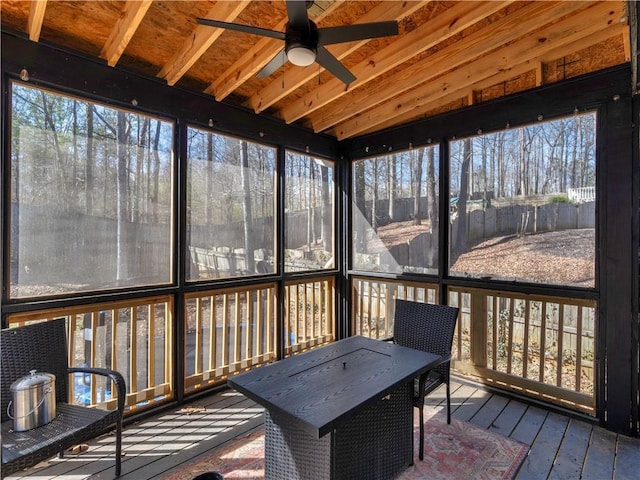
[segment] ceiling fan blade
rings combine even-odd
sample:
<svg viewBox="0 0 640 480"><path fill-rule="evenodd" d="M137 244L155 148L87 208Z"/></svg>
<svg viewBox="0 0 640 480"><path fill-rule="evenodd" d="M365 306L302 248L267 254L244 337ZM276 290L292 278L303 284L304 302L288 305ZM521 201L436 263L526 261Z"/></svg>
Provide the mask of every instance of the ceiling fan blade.
<svg viewBox="0 0 640 480"><path fill-rule="evenodd" d="M279 68L286 63L287 59L286 54L284 48L276 54L263 68L257 75L257 77L265 77L269 76Z"/></svg>
<svg viewBox="0 0 640 480"><path fill-rule="evenodd" d="M200 24L219 28L234 30L242 32L279 39L284 40L286 35L282 32L245 25L201 18L197 18L197 22Z"/></svg>
<svg viewBox="0 0 640 480"><path fill-rule="evenodd" d="M389 21L385 22L379 22L359 24L331 27L318 28L318 41L319 45L326 45L354 41L380 37L398 35L398 23L395 21Z"/></svg>
<svg viewBox="0 0 640 480"><path fill-rule="evenodd" d="M338 59L322 46L318 46L316 60L320 65L335 76L344 83L348 85L357 78L346 68L342 65Z"/></svg>
<svg viewBox="0 0 640 480"><path fill-rule="evenodd" d="M304 27L308 25L309 20L307 10L308 2L305 0L286 0L286 4L288 19L289 24L298 27Z"/></svg>

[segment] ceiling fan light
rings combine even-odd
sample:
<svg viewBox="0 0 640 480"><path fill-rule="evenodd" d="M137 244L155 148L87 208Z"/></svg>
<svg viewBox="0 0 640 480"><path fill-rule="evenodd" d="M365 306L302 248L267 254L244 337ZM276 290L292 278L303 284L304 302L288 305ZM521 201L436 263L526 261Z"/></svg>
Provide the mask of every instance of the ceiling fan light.
<svg viewBox="0 0 640 480"><path fill-rule="evenodd" d="M300 46L293 46L287 50L287 57L290 62L295 65L300 66L307 66L312 64L315 60L316 56L316 52L312 49L306 47Z"/></svg>

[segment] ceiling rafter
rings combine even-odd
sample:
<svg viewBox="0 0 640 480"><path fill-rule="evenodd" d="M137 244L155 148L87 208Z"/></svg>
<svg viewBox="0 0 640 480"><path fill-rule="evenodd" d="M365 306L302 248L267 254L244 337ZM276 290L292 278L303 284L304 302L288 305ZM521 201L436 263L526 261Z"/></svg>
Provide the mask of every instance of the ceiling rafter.
<svg viewBox="0 0 640 480"><path fill-rule="evenodd" d="M173 85L179 81L182 77L197 61L206 51L222 34L225 30L206 26L198 25L171 60L160 71L157 76L166 80L169 85ZM206 17L214 17L222 21L231 22L237 18L240 14L251 2L250 0L242 0L240 1L232 1L216 2L215 6L207 13Z"/></svg>
<svg viewBox="0 0 640 480"><path fill-rule="evenodd" d="M291 93L296 89L319 74L319 68L294 69L287 73L285 87L278 79L272 82L250 98L244 105L253 109L256 113L260 113ZM359 19L357 23L364 23L395 20L400 21L431 2L431 0L403 2L384 2L377 6ZM334 56L340 60L356 50L365 44L370 40L333 45L331 51Z"/></svg>
<svg viewBox="0 0 640 480"><path fill-rule="evenodd" d="M29 15L27 29L29 35L29 39L36 42L39 41L41 31L43 24L44 17L47 4L47 0L32 0L30 3Z"/></svg>
<svg viewBox="0 0 640 480"><path fill-rule="evenodd" d="M623 11L606 4L596 4L585 11L583 15L569 17L553 25L539 31L539 35L525 37L502 49L500 63L489 57L482 57L450 72L433 81L428 81L418 88L414 88L395 98L393 102L380 105L339 125L334 129L339 140L348 138L374 130L378 131L386 125L396 125L404 120L409 121L465 95L470 88L477 89L486 88L527 72L533 69L535 60L542 58L547 61L562 54L567 45L574 45L578 48L592 45L611 37L626 32L625 26L616 21ZM537 41L542 36L546 36L546 42Z"/></svg>
<svg viewBox="0 0 640 480"><path fill-rule="evenodd" d="M317 0L307 3L309 16L320 26L363 24L396 20L401 25L397 36L372 41L365 39L328 45L328 51L357 78L347 86L315 64L312 68L285 66L266 78L255 78L258 73L282 48L282 41L271 38L248 38L223 34L226 30L197 24L196 18L205 17L284 31L287 19L285 0L253 1L194 1L110 0L79 2L40 0L0 1L0 18L3 32L21 35L87 57L101 58L104 63L142 76L161 77L168 83L201 95L203 91L230 106L253 111L269 121L276 119L340 139L376 132L423 118L576 76L630 63L633 69L637 55L637 15L634 2L626 0L526 1L490 0L441 2L429 0L372 0L365 3L351 0ZM605 6L621 16L609 19L610 27L566 44L577 37L565 29L569 16L580 18L571 24L576 31L592 32L606 16ZM584 12L597 4L603 9L601 19ZM519 42L527 36L530 43ZM546 52L556 44L556 51Z"/></svg>
<svg viewBox="0 0 640 480"><path fill-rule="evenodd" d="M347 93L366 84L373 79L412 58L448 38L512 3L511 1L480 2L469 7L468 2L459 2L427 23L401 37L387 47L349 69L356 76L356 80L346 87L339 79L332 79L311 92L283 108L280 113L285 122L291 123L332 102L337 100Z"/></svg>
<svg viewBox="0 0 640 480"><path fill-rule="evenodd" d="M203 93L214 95L217 101L221 101L260 71L284 46L282 41L276 40L269 38L261 38L258 42L220 76L214 80ZM312 19L317 23L332 13L341 6L340 2L333 2ZM288 19L284 18L272 29L279 31L284 30Z"/></svg>
<svg viewBox="0 0 640 480"><path fill-rule="evenodd" d="M347 101L338 102L316 112L310 119L315 132L321 132L348 119L354 115L368 110L428 80L468 62L470 58L479 58L498 48L513 37L513 30L518 28L518 35L525 36L540 28L540 18L561 18L566 15L584 9L587 5L577 2L534 2L505 17L498 20L408 67L393 77L367 90L360 89L352 93ZM503 58L501 52L498 57Z"/></svg>
<svg viewBox="0 0 640 480"><path fill-rule="evenodd" d="M545 62L556 60L565 53L565 48L569 46L576 51L592 46L600 42L622 35L628 34L628 26L620 24L592 34L567 45L558 46L543 55L532 60L526 59L515 65L510 66L506 69L501 69L497 74L454 90L449 89L447 94L434 94L430 101L412 110L393 118L387 119L383 122L361 133L366 134L396 125L413 121L423 118L436 109L451 103L464 96L470 96L473 92L492 87L496 85L513 79L532 70L540 70ZM448 85L457 79L452 77L446 79ZM542 78L536 82L536 86L542 85Z"/></svg>
<svg viewBox="0 0 640 480"><path fill-rule="evenodd" d="M122 55L148 10L154 0L127 0L121 13L119 20L113 28L108 39L102 49L100 54L100 58L105 59L109 66L115 66Z"/></svg>

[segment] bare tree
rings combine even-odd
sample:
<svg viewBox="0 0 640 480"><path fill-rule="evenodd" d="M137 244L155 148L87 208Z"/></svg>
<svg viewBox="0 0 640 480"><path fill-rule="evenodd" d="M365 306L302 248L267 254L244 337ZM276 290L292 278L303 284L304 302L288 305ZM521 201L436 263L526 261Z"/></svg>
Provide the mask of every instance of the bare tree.
<svg viewBox="0 0 640 480"><path fill-rule="evenodd" d="M420 205L420 200L422 188L422 167L425 148L419 148L416 150L412 151L412 160L413 166L412 171L415 171L414 183L413 214L414 212L413 225L420 225L422 220L422 215Z"/></svg>
<svg viewBox="0 0 640 480"><path fill-rule="evenodd" d="M213 134L209 132L206 135L207 146L206 147L206 156L207 160L205 177L206 201L204 202L205 214L205 224L210 225L213 221L213 214L214 206L212 201L213 195L213 184L214 176L213 165L214 155Z"/></svg>
<svg viewBox="0 0 640 480"><path fill-rule="evenodd" d="M379 177L378 166L379 168L378 158L372 159L372 180L371 215L370 224L373 230L377 231L378 224L377 220L378 214L377 210L379 181Z"/></svg>
<svg viewBox="0 0 640 480"><path fill-rule="evenodd" d="M389 183L388 190L389 190L388 195L389 200L388 205L388 214L389 220L392 224L394 220L395 200L397 195L397 165L396 156L394 155L392 156L387 156L387 165L388 163L387 171L389 172L388 179Z"/></svg>
<svg viewBox="0 0 640 480"><path fill-rule="evenodd" d="M121 281L125 280L129 277L127 248L128 242L128 228L127 201L128 179L127 164L128 166L128 151L126 147L128 143L126 114L122 111L118 109L117 114L117 132L116 145L117 167L117 231L116 235L117 241L116 280Z"/></svg>
<svg viewBox="0 0 640 480"><path fill-rule="evenodd" d="M354 226L356 230L355 234L356 238L356 243L355 248L356 252L364 252L366 245L365 236L366 226L362 218L366 218L365 184L365 162L359 161L354 164L354 176L353 180L356 208L360 215L360 219L356 221Z"/></svg>
<svg viewBox="0 0 640 480"><path fill-rule="evenodd" d="M427 148L427 176L426 180L427 184L427 216L429 224L429 229L432 234L437 235L438 227L438 215L436 195L436 183L434 159L434 148Z"/></svg>
<svg viewBox="0 0 640 480"><path fill-rule="evenodd" d="M255 272L252 226L253 221L251 201L250 170L247 145L247 141L240 141L241 176L243 195L243 200L244 240L244 245L247 263L246 267L249 272Z"/></svg>
<svg viewBox="0 0 640 480"><path fill-rule="evenodd" d="M468 250L467 228L467 200L469 188L469 181L471 158L472 154L471 147L471 138L466 138L463 142L463 159L460 174L460 190L458 198L458 225L456 239L452 253L451 265L460 255Z"/></svg>

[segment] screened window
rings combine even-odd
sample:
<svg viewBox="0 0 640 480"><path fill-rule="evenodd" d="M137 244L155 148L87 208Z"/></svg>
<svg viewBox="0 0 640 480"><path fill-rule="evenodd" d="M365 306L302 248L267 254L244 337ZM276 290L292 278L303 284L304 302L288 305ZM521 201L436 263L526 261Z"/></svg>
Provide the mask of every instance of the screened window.
<svg viewBox="0 0 640 480"><path fill-rule="evenodd" d="M437 273L438 261L438 168L439 148L437 145L418 148L355 162L353 167L354 203L352 211L353 239L353 254L352 267L357 270L395 272Z"/></svg>
<svg viewBox="0 0 640 480"><path fill-rule="evenodd" d="M187 199L188 208L187 231L188 260L187 267L187 280L239 277L275 272L274 249L275 236L274 195L276 150L270 147L194 128L188 128L188 176Z"/></svg>
<svg viewBox="0 0 640 480"><path fill-rule="evenodd" d="M587 113L515 129L450 142L450 274L460 276L586 287L595 286L596 135L596 113Z"/></svg>
<svg viewBox="0 0 640 480"><path fill-rule="evenodd" d="M285 272L335 268L334 249L334 165L332 162L288 151L286 156L285 173Z"/></svg>
<svg viewBox="0 0 640 480"><path fill-rule="evenodd" d="M19 84L12 83L11 141L10 297L29 297L142 285L170 283L172 279L172 259L173 125L162 120Z"/></svg>

